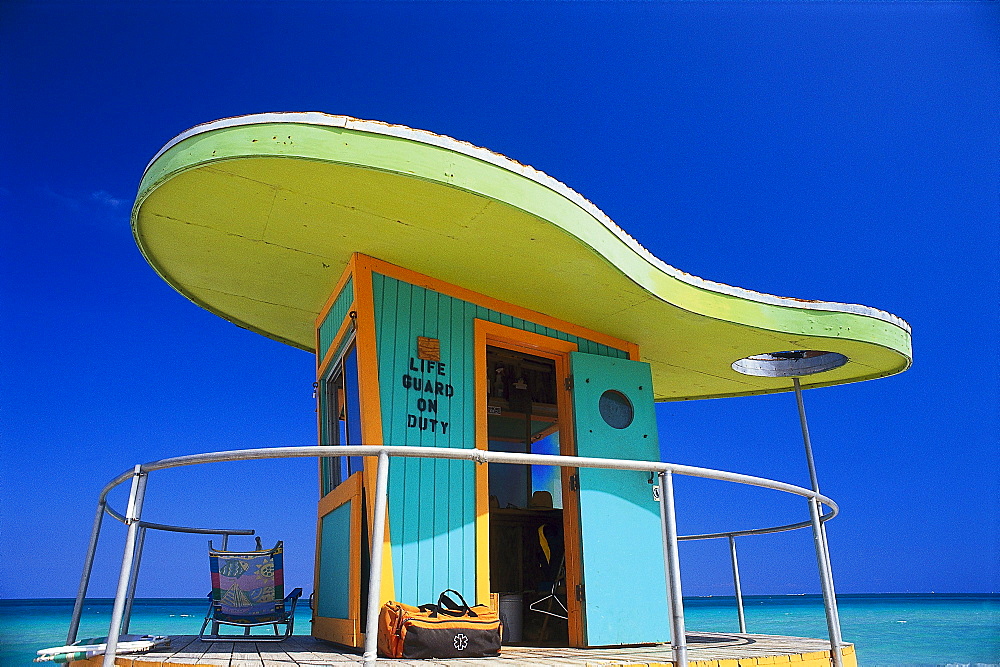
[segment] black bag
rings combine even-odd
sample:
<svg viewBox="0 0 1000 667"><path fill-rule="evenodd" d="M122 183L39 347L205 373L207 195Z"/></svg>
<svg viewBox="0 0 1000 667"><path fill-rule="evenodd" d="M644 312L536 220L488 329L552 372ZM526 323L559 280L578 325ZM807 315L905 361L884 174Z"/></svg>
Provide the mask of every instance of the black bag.
<svg viewBox="0 0 1000 667"><path fill-rule="evenodd" d="M497 612L484 605L478 605L470 608L459 592L449 589L440 594L437 604L427 604L414 607L391 601L382 606L378 626L379 653L385 657L415 659L436 658L483 657L498 656L501 647L502 629ZM462 603L456 603L447 593L454 593Z"/></svg>

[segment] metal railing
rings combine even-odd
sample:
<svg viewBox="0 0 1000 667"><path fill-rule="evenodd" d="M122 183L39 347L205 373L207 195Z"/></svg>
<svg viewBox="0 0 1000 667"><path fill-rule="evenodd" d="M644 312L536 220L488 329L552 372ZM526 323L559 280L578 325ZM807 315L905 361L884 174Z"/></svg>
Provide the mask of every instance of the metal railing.
<svg viewBox="0 0 1000 667"><path fill-rule="evenodd" d="M366 627L376 629L379 610L390 457L466 460L479 464L494 463L641 471L658 474L661 523L674 667L688 666L678 549L679 541L727 538L729 542L741 633L746 633L735 541L736 536L759 535L812 527L813 536L829 634L833 667L843 667L840 629L824 524L840 511L835 502L817 491L760 477L670 463L554 455L506 453L474 449L385 446L302 446L233 450L175 457L139 465L115 478L102 490L67 641L75 642L102 523L105 512L129 527L109 629L103 667L113 667L119 636L127 631L146 529L221 535L253 534L253 530L192 528L145 522L141 518L148 474L159 470L206 463L283 458L358 456L377 457ZM674 474L737 483L771 489L803 497L809 502L810 520L764 528L678 537L673 482ZM107 506L107 494L115 487L131 479L128 507L124 516ZM377 654L377 633L373 631L365 633L363 664L375 665ZM821 505L829 507L831 511L823 515Z"/></svg>

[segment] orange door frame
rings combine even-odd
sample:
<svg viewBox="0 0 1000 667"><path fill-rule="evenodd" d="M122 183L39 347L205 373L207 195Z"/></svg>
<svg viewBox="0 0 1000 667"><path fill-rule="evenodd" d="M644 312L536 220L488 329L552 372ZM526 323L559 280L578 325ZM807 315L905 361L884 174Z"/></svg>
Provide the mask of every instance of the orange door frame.
<svg viewBox="0 0 1000 667"><path fill-rule="evenodd" d="M493 346L550 359L555 363L557 390L557 410L560 433L560 455L575 455L575 444L572 415L572 397L566 381L569 376L569 353L578 350L578 344L478 319L474 326L475 348L475 379L476 449L488 449L486 346ZM576 469L563 467L561 473L564 538L566 553L566 582L569 623L569 643L573 646L585 646L582 606L571 593L582 580L578 498L571 490L570 480ZM476 467L476 506L477 602L485 604L490 603L489 506L489 486L488 463Z"/></svg>

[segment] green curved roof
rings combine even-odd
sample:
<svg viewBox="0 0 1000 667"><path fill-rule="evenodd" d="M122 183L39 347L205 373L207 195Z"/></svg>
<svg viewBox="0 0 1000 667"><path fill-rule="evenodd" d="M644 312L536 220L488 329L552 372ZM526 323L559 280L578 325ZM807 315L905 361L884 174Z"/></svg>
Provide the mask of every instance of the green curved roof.
<svg viewBox="0 0 1000 667"><path fill-rule="evenodd" d="M839 352L850 359L843 367L801 379L804 386L821 386L881 377L905 370L911 362L910 329L899 317L865 306L784 298L723 285L685 274L651 255L589 201L552 177L495 153L444 136L400 126L318 113L273 113L226 119L195 127L172 140L154 157L144 173L132 214L133 233L144 256L168 283L199 305L243 327L305 350L314 349L314 321L353 252L360 252L502 300L637 343L652 366L656 399L671 400L754 394L788 390L790 379L746 376L732 370L732 362L751 355L784 350L807 349Z"/></svg>

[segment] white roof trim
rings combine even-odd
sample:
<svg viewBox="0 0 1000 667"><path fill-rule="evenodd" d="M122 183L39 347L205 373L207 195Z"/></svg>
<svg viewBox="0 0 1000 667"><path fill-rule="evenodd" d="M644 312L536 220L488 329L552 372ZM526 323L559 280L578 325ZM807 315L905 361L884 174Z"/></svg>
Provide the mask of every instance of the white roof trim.
<svg viewBox="0 0 1000 667"><path fill-rule="evenodd" d="M810 310L844 312L871 317L896 325L909 333L911 329L906 321L886 311L858 304L803 300L767 294L703 279L684 272L658 259L615 223L595 205L577 192L545 173L489 150L443 135L398 125L318 112L270 112L222 119L198 125L176 136L157 152L147 166L146 171L163 154L177 144L193 136L223 128L267 123L291 123L337 127L411 140L467 155L521 175L558 193L586 211L641 257L671 277L701 289L767 304Z"/></svg>

